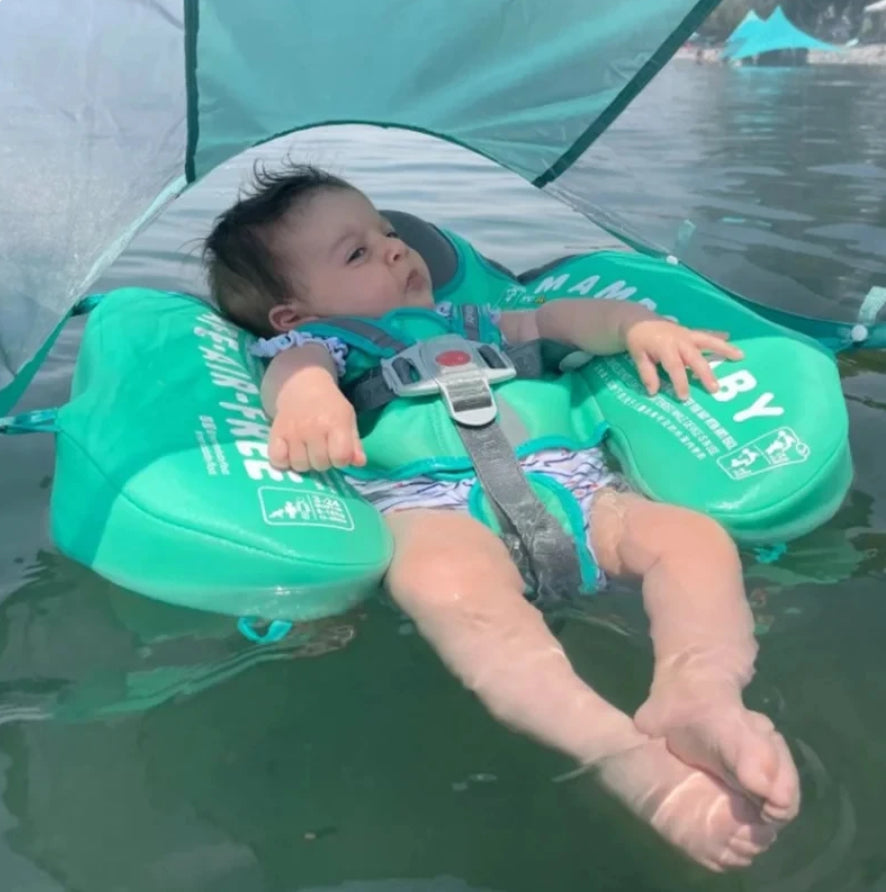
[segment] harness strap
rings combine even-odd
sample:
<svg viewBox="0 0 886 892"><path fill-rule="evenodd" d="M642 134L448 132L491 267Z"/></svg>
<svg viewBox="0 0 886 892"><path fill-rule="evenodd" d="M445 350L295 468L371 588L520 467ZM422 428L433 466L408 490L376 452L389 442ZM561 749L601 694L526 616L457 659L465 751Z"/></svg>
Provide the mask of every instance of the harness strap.
<svg viewBox="0 0 886 892"><path fill-rule="evenodd" d="M456 424L457 431L473 463L479 482L494 508L503 528L503 539L522 576L533 587L536 601L551 603L572 599L582 588L581 571L574 542L561 525L542 503L530 485L500 425L494 421L479 428Z"/></svg>
<svg viewBox="0 0 886 892"><path fill-rule="evenodd" d="M389 355L401 352L408 347L409 343L396 337L386 328L373 321L354 316L339 316L333 317L327 322L311 326L319 331L335 333L336 329L343 331L355 336L357 340L377 348L377 352Z"/></svg>
<svg viewBox="0 0 886 892"><path fill-rule="evenodd" d="M481 335L480 310L476 305L467 304L457 307L464 330L465 337L470 340L477 341L483 340Z"/></svg>
<svg viewBox="0 0 886 892"><path fill-rule="evenodd" d="M429 382L423 365L422 347L399 347L400 356L384 360L391 367L385 377L384 366L367 371L343 391L359 413L378 409L401 397L436 392L445 399L451 418L474 467L477 477L502 526L502 537L526 582L534 589L536 601L555 602L571 598L582 589L582 576L575 544L554 516L549 512L530 485L496 417L497 411L489 381L506 377L539 378L575 351L562 345L539 340L508 349L505 359L497 346L477 342L481 335L481 317L475 307L462 307L459 315L466 337L461 343L470 353L450 352L464 357L465 372L454 374L439 366ZM335 319L335 325L388 351L397 343L386 329L361 319ZM453 339L449 335L438 341Z"/></svg>

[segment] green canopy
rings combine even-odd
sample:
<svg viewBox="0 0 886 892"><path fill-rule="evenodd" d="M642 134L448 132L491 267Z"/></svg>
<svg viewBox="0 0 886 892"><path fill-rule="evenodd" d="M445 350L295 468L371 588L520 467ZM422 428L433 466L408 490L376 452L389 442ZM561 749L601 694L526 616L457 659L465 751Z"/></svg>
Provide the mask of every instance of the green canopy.
<svg viewBox="0 0 886 892"><path fill-rule="evenodd" d="M564 176L717 5L717 0L637 0L623 4L560 0L213 0L17 0L0 6L0 117L4 121L0 154L0 416L15 402L70 309L134 235L167 202L226 159L275 136L326 123L367 123L425 132L477 152L572 205L637 246L649 246L606 210L598 212L587 201L585 178Z"/></svg>
<svg viewBox="0 0 886 892"><path fill-rule="evenodd" d="M630 4L589 4L580 0L322 0L150 0L45 0L4 3L0 12L0 117L4 122L0 176L0 414L23 387L9 385L39 351L71 307L151 216L189 184L229 157L276 135L329 122L365 122L429 132L482 154L539 185L556 178L624 108L716 4L716 0L637 0Z"/></svg>

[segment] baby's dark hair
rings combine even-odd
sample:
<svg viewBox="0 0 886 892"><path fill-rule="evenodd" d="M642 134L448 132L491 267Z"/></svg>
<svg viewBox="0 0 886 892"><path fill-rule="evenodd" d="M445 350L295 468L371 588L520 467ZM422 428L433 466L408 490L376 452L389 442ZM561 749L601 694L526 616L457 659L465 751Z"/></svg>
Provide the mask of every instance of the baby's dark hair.
<svg viewBox="0 0 886 892"><path fill-rule="evenodd" d="M296 165L288 162L278 170L270 171L257 165L254 170L253 189L217 218L203 248L203 261L206 266L211 294L224 314L234 322L257 335L266 337L275 334L268 321L268 313L274 306L297 298L291 277L283 270L270 247L269 232L284 216L323 189L354 189L347 181L310 165Z"/></svg>

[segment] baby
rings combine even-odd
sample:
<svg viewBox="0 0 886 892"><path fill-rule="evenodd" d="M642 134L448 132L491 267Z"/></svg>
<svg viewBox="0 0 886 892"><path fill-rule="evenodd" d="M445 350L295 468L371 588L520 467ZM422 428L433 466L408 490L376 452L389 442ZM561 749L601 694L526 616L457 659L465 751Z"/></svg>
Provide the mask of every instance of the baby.
<svg viewBox="0 0 886 892"><path fill-rule="evenodd" d="M260 336L259 353L272 358L261 387L265 408L273 419L268 457L278 467L300 471L342 468L355 488L384 514L396 547L385 581L386 589L450 668L498 719L592 768L603 786L674 845L714 871L746 865L773 842L779 829L796 815L800 799L797 773L786 743L766 716L745 709L741 692L752 677L756 646L736 549L727 534L709 517L631 494L606 467L600 449L587 447L538 449L520 459L524 471L547 476L571 492L585 513L584 543L602 575L640 577L656 661L649 697L632 719L596 694L575 672L541 614L526 597L524 581L501 538L467 511L467 492L475 482L429 471L404 479L367 478L360 470L380 459L361 440L360 420L339 386L350 361L348 345L336 337L305 333L300 327L345 316L381 319L406 307L446 315L452 308L436 306L428 267L362 193L339 178L310 167L290 167L278 173L257 172L256 191L220 216L205 246L212 293L229 318ZM552 300L534 310L485 314L509 346L543 337L594 355L628 351L648 392L657 392L661 365L680 399L689 397L688 368L711 393L719 387L702 350L736 360L743 354L716 334L686 329L634 303L591 299Z"/></svg>

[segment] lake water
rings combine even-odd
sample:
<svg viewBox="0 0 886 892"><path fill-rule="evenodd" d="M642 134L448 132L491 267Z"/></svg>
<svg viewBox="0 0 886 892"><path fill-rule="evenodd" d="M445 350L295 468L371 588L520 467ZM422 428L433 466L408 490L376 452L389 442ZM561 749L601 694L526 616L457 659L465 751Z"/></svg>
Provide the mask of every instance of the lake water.
<svg viewBox="0 0 886 892"><path fill-rule="evenodd" d="M748 560L747 580L763 643L758 672L747 702L770 713L786 734L802 771L805 809L772 851L747 872L716 878L681 860L582 778L560 782L566 761L502 729L452 680L402 617L380 602L326 624L314 638L258 649L239 639L229 620L166 608L118 589L56 554L45 532L54 447L48 437L0 439L0 884L13 892L317 892L463 892L747 890L762 892L886 890L883 795L886 778L886 588L886 479L880 463L886 434L886 359L861 351L841 358L858 477L839 515L770 567ZM843 67L743 72L674 62L574 174L592 201L614 209L666 245L684 218L698 225L697 252L781 305L846 315L870 286L886 282L886 70ZM514 176L449 145L394 131L330 129L262 147L255 155L273 161L285 151L341 172L385 206L410 210L463 233L490 255L519 271L567 252L613 244L610 236ZM175 203L105 275L100 288L131 283L201 291L196 241L231 200L253 159L237 159ZM642 701L652 659L636 591L600 598L585 618L567 622L562 637L581 673L627 710ZM21 408L63 402L77 347L78 326L70 325Z"/></svg>

